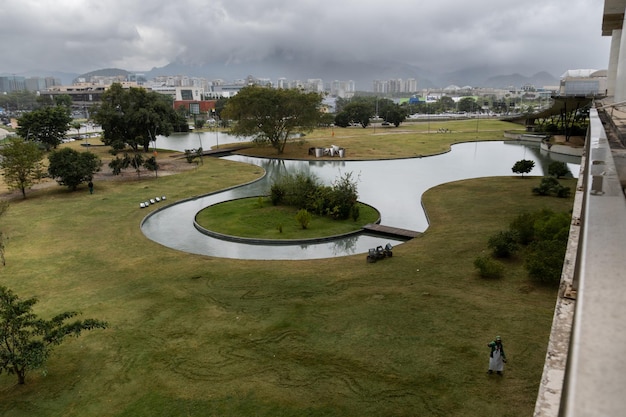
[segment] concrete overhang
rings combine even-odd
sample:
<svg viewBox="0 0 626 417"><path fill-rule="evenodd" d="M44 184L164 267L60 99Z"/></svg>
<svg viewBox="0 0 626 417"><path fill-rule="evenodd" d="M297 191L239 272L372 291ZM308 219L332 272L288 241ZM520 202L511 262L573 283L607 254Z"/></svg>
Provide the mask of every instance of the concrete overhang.
<svg viewBox="0 0 626 417"><path fill-rule="evenodd" d="M614 29L621 30L624 19L624 13L626 6L626 0L605 0L602 25L602 36L611 36Z"/></svg>

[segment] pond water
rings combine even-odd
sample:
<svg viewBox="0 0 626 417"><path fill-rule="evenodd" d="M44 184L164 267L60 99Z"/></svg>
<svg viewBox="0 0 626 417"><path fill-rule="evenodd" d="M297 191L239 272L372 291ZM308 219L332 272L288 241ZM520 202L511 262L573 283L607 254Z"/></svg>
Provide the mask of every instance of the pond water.
<svg viewBox="0 0 626 417"><path fill-rule="evenodd" d="M243 259L315 259L366 253L369 248L390 243L395 246L403 241L364 234L322 243L285 245L258 245L225 241L207 236L197 231L193 225L195 214L207 206L236 198L268 194L270 185L276 177L287 173L306 172L314 175L327 184L349 172L357 181L359 200L377 208L381 214L381 224L422 232L428 228L427 216L421 204L421 196L427 190L439 184L465 179L482 177L512 175L511 167L521 158L535 161L535 167L529 175L541 176L546 172L548 164L554 159L567 163L573 175L577 176L579 168L579 158L543 153L536 144L506 141L465 143L454 145L449 153L429 157L378 161L351 161L343 160L321 161L304 161L258 158L235 155L223 158L260 166L267 172L266 176L258 181L228 190L173 204L148 216L142 224L142 231L149 238L165 246L192 253L219 257ZM180 137L158 138L156 147L177 150L190 149L189 145L200 146L198 136L202 136L202 144L205 149L215 145L217 139L220 143L237 142L221 132L219 140L212 131L208 134L191 134Z"/></svg>

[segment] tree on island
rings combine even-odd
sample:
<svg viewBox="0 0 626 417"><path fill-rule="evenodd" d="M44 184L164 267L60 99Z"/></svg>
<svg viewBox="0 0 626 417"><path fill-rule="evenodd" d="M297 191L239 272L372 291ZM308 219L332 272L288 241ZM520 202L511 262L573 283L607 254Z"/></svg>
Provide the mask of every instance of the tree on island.
<svg viewBox="0 0 626 417"><path fill-rule="evenodd" d="M230 131L237 136L253 136L256 143L269 143L279 154L283 153L286 143L293 138L295 133L311 131L318 126L320 119L320 106L322 97L317 93L306 93L296 89L277 89L258 86L249 86L242 89L233 97L229 99L221 114L222 119L229 119L236 122Z"/></svg>

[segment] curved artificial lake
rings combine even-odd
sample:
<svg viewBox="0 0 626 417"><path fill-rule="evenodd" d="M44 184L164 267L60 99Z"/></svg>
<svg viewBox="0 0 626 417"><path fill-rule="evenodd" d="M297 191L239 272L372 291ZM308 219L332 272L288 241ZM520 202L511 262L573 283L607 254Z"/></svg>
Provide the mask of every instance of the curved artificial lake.
<svg viewBox="0 0 626 417"><path fill-rule="evenodd" d="M141 226L143 233L149 238L167 247L195 254L240 259L281 260L316 259L366 253L369 248L390 243L395 246L403 241L365 234L317 244L271 245L259 245L225 241L208 236L196 230L193 223L195 214L207 206L232 199L267 194L275 178L286 173L308 172L328 184L349 171L358 179L359 200L376 208L381 214L381 224L418 231L425 231L428 226L428 220L421 203L421 196L428 189L443 183L472 178L513 175L511 168L520 159L535 160L535 167L529 175L542 176L547 170L548 164L555 159L567 163L573 175L577 176L579 169L579 158L543 153L536 144L506 141L458 143L447 153L429 157L379 161L315 160L310 161L270 159L233 155L225 159L257 165L266 170L266 175L258 181L215 193L175 203L152 213L144 219ZM158 148L182 150L176 136L166 138L157 138ZM203 148L216 145L208 135L203 138ZM187 141L196 139L192 134L186 136Z"/></svg>

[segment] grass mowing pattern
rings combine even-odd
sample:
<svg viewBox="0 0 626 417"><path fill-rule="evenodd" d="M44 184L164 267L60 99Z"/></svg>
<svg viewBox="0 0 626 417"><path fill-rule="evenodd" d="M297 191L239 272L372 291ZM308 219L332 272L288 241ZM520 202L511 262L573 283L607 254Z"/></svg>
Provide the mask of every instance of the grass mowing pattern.
<svg viewBox="0 0 626 417"><path fill-rule="evenodd" d="M529 416L532 412L545 356L556 291L529 282L519 258L507 262L505 276L499 280L480 280L471 262L486 249L487 237L504 229L521 212L547 207L560 211L569 210L573 200L531 196L539 178L486 178L441 185L423 195L431 226L422 237L394 247L394 258L368 265L362 254L326 260L282 261L248 261L210 258L173 251L144 238L138 224L147 211L138 209L137 202L156 195L167 195L169 201L217 190L261 175L259 168L212 159L193 172L139 182L100 184L93 196L84 192L70 193L61 187L31 192L25 201L13 201L0 226L10 238L7 247L7 266L0 270L0 281L22 297L39 296L36 312L46 317L71 308L111 323L111 329L90 332L59 347L49 360L46 372L30 372L25 386L17 386L13 375L0 374L0 416L166 416L172 409L183 415L282 415L507 416ZM488 350L485 344L497 334L502 334L509 359L504 378L486 375Z"/></svg>

